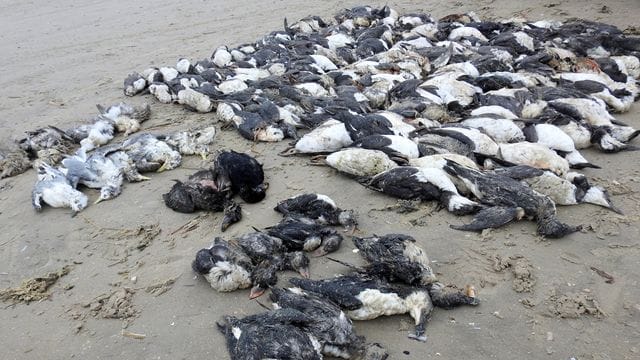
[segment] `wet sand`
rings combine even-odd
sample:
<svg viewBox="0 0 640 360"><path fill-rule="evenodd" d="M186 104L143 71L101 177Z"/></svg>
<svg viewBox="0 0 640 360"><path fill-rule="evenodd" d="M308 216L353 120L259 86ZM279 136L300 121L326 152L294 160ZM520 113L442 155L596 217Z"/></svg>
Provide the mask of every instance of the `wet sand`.
<svg viewBox="0 0 640 360"><path fill-rule="evenodd" d="M359 333L388 347L392 359L508 359L512 358L585 359L640 359L640 293L638 289L640 249L638 153L604 154L587 149L585 156L603 169L586 169L584 174L610 189L615 204L626 212L624 217L591 205L559 207L559 217L570 224L587 224L589 229L557 241L537 238L534 223L523 222L481 235L453 231L448 226L466 221L427 204L414 213L402 214L384 208L394 205L396 200L370 191L332 169L309 165L306 157L283 158L277 155L287 144L250 144L233 131L220 131L215 147L251 152L264 166L270 185L267 198L259 204L244 205L244 220L224 233L226 238L276 223L280 217L271 209L278 201L304 191L323 193L359 214L361 235L403 232L415 236L434 261L434 267L446 283L475 285L482 303L479 307L435 311L427 329L428 342L420 343L406 338L413 325L407 315L355 323ZM146 359L229 358L215 323L225 314L246 315L264 310L243 291L219 295L191 271L190 263L197 250L208 245L219 232L220 213L187 215L166 209L160 195L169 189L173 181L209 164L196 157L187 157L179 169L151 175L152 181L126 185L120 198L91 206L72 219L68 210L46 208L41 214L31 209L30 194L35 178L34 171L0 181L0 288L20 286L21 281L72 265L72 269L52 286L49 298L27 304L0 303L1 343L4 359ZM1 2L0 9L4 19L0 24L0 89L0 126L1 142L20 137L24 131L48 125L65 127L88 120L96 113L95 105L124 101L152 103L152 118L142 127L156 133L214 122L212 114L194 114L179 106L159 104L148 96L124 99L121 82L128 73L152 65L174 64L179 57L204 58L218 45L249 42L270 31L282 28L283 18L294 20L313 13L329 19L337 9L360 4L354 1L309 4L304 1L223 1L75 2L64 0L56 2ZM622 29L638 23L640 6L636 0L617 1L535 0L526 2L473 0L453 2L388 2L401 13L420 10L439 16L472 10L484 18L506 18L519 14L532 20L580 17L615 24ZM313 278L322 278L348 270L325 259L314 259L311 268ZM333 257L359 264L360 260L348 240ZM640 129L640 104L618 119ZM616 281L607 284L591 267L612 275ZM145 335L143 340L121 335L123 330ZM97 191L86 191L92 201L98 197ZM282 286L293 272L280 275Z"/></svg>

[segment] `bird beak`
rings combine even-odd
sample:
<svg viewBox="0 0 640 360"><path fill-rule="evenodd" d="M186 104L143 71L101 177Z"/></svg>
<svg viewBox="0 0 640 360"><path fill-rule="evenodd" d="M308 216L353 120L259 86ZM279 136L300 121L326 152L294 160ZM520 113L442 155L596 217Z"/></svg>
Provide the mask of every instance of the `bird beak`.
<svg viewBox="0 0 640 360"><path fill-rule="evenodd" d="M344 231L350 234L350 235L354 235L358 229L356 225L350 225L346 227Z"/></svg>
<svg viewBox="0 0 640 360"><path fill-rule="evenodd" d="M225 216L222 221L221 226L221 230L222 232L226 231L227 228L235 222L232 222L230 218Z"/></svg>
<svg viewBox="0 0 640 360"><path fill-rule="evenodd" d="M264 294L265 290L266 289L263 289L258 286L254 286L251 290L250 292L249 299L254 299L259 297Z"/></svg>
<svg viewBox="0 0 640 360"><path fill-rule="evenodd" d="M609 204L609 209L621 215L624 215L624 212L620 209L612 204Z"/></svg>
<svg viewBox="0 0 640 360"><path fill-rule="evenodd" d="M146 176L141 175L138 177L138 181L142 181L151 180L151 178Z"/></svg>
<svg viewBox="0 0 640 360"><path fill-rule="evenodd" d="M97 204L104 200L104 199L100 197L101 198L99 198L93 203L96 204Z"/></svg>
<svg viewBox="0 0 640 360"><path fill-rule="evenodd" d="M298 271L301 276L305 278L310 278L310 273L308 268L302 268L298 270Z"/></svg>
<svg viewBox="0 0 640 360"><path fill-rule="evenodd" d="M325 249L321 247L314 251L312 254L313 257L320 257L326 255L328 253Z"/></svg>
<svg viewBox="0 0 640 360"><path fill-rule="evenodd" d="M166 160L156 172L160 173L161 172L165 171L166 169L166 165L167 163Z"/></svg>

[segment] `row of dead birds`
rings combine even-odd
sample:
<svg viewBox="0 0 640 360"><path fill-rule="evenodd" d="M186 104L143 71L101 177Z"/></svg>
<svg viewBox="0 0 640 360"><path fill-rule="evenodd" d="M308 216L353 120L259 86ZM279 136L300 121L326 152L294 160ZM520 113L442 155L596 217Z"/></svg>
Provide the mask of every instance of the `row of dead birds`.
<svg viewBox="0 0 640 360"><path fill-rule="evenodd" d="M210 146L214 140L216 132L214 125L194 130L176 131L166 135L155 135L148 133L142 133L130 136L120 142L108 144L114 137L114 128L124 132L126 136L140 129L140 123L148 119L150 114L149 104L141 107L121 103L107 108L99 107L101 113L93 120L92 124L84 124L66 131L51 126L27 133L27 137L19 141L20 149L13 152L12 162L5 169L10 175L14 175L19 167L23 171L33 164L37 171L37 180L32 193L32 204L36 210L41 210L43 203L53 207L70 207L76 214L88 205L88 197L78 189L78 185L100 190L100 194L96 202L111 199L119 195L122 190L123 181L136 182L150 179L140 173L175 169L182 163L182 155L199 155L206 158L211 151ZM59 161L61 166L54 167Z"/></svg>
<svg viewBox="0 0 640 360"><path fill-rule="evenodd" d="M604 188L590 184L586 176L573 169L599 168L581 155L580 150L592 146L606 153L638 149L628 143L640 132L616 120L610 113L627 111L639 93L636 80L640 75L640 38L626 36L614 26L584 20L531 22L515 19L497 22L480 20L472 13L447 16L437 21L425 13L401 15L387 6L380 8L361 6L339 12L332 24L312 15L252 43L230 48L223 46L216 49L210 58L194 63L181 58L175 67L149 68L143 72L130 74L124 81L126 95L148 92L164 103L176 102L198 112L215 112L219 121L236 128L243 137L256 141L278 141L291 136L297 142L283 154L329 154L322 162L356 178L368 187L404 199L436 200L455 215L477 214L472 223L455 228L475 231L497 227L524 217L537 221L539 235L558 238L581 229L558 221L554 205L596 204L618 212ZM300 138L296 132L301 127L312 130Z"/></svg>
<svg viewBox="0 0 640 360"><path fill-rule="evenodd" d="M240 318L228 316L218 326L227 339L227 346L232 359L320 359L325 355L349 359L386 359L386 351L378 344L369 344L354 331L352 320L370 320L384 315L409 314L415 321L415 332L410 334L410 338L426 341L425 326L434 307L451 308L462 305L479 305L473 286L461 291L446 286L437 280L426 253L411 236L399 234L359 238L353 237L354 244L367 263L363 268L333 259L351 269L351 273L328 279L309 280L309 260L303 251L313 251L316 257L339 249L343 237L330 226L344 226L349 230L357 225L353 211L340 209L334 201L325 195L306 193L280 202L274 209L285 217L278 225L242 235L230 241L217 237L211 246L198 251L192 265L195 272L204 276L213 288L222 293L251 287L249 298L258 298L269 288L273 307L267 312ZM304 277L289 279L292 288L277 288L276 272L280 270L295 270Z"/></svg>

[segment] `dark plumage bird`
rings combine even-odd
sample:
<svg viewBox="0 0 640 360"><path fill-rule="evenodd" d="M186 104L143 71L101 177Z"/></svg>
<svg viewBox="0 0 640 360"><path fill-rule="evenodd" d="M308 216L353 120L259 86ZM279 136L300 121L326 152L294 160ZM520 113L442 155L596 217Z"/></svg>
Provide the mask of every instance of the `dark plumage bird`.
<svg viewBox="0 0 640 360"><path fill-rule="evenodd" d="M193 174L184 182L177 180L168 193L163 194L163 199L166 206L178 212L187 213L192 213L199 210L212 211L217 212L224 211L224 216L221 225L221 230L224 231L232 224L241 220L242 216L242 211L240 205L236 204L231 198L231 185L229 179L224 175L219 173L214 169L204 169Z"/></svg>
<svg viewBox="0 0 640 360"><path fill-rule="evenodd" d="M355 246L360 250L359 252L370 264L370 270L375 270L391 281L401 281L407 284L422 285L427 285L437 280L437 279L431 267L426 251L416 244L416 239L408 235L400 234L390 234L382 236L374 236L365 238L353 237L352 239Z"/></svg>
<svg viewBox="0 0 640 360"><path fill-rule="evenodd" d="M383 280L363 274L352 274L329 279L315 280L294 278L289 280L293 285L308 291L313 291L327 298L341 307L352 320L371 320L383 315L392 315L409 313L415 321L415 332L410 337L424 341L426 337L424 336L426 323L433 306L427 289L399 284L391 284Z"/></svg>
<svg viewBox="0 0 640 360"><path fill-rule="evenodd" d="M231 183L231 190L233 194L238 194L245 201L249 203L255 203L264 199L268 185L264 180L264 172L260 163L254 158L246 154L240 153L233 151L224 151L217 155L214 166L217 172L227 177Z"/></svg>
<svg viewBox="0 0 640 360"><path fill-rule="evenodd" d="M9 148L4 148L0 149L0 179L17 175L22 173L28 170L31 166L31 162L28 157L27 153L23 150L18 148L11 147Z"/></svg>
<svg viewBox="0 0 640 360"><path fill-rule="evenodd" d="M322 256L328 253L335 251L339 248L343 238L336 230L330 227L317 224L310 219L298 218L288 218L275 225L267 228L267 233L272 236L282 239L285 247L291 251L314 251L313 256Z"/></svg>
<svg viewBox="0 0 640 360"><path fill-rule="evenodd" d="M475 231L480 232L485 229L494 228L498 228L511 222L519 220L523 218L526 212L520 207L515 207L495 206L482 209L475 215L471 223L460 225L450 225L451 228L464 231Z"/></svg>
<svg viewBox="0 0 640 360"><path fill-rule="evenodd" d="M228 350L232 360L290 359L299 359L318 360L322 359L320 344L316 338L302 327L313 321L308 315L292 308L285 308L246 317L241 319L231 316L224 317L224 324L218 323L218 328L225 336Z"/></svg>
<svg viewBox="0 0 640 360"><path fill-rule="evenodd" d="M513 207L519 207L523 209L526 215L534 218L537 222L539 234L552 238L559 238L579 230L580 226L570 226L559 221L556 217L555 205L551 199L534 191L526 185L510 177L502 175L482 172L465 167L448 160L445 169L449 174L456 176L466 184L468 190L485 204L492 206ZM497 214L491 214L496 222L495 226L505 222L504 216L494 216ZM491 225L487 221L493 219L490 217L485 220L485 225ZM524 167L524 171L530 171L528 167Z"/></svg>
<svg viewBox="0 0 640 360"><path fill-rule="evenodd" d="M18 140L19 147L26 152L31 160L38 158L42 158L39 153L49 150L54 150L58 155L51 159L43 159L44 161L51 160L50 163L53 164L61 160L63 154L70 154L76 146L74 139L62 130L54 126L46 126L48 127L26 132L26 137Z"/></svg>
<svg viewBox="0 0 640 360"><path fill-rule="evenodd" d="M357 225L357 220L352 210L344 210L338 207L332 199L325 195L321 194L308 193L296 196L282 201L278 203L274 210L285 215L294 214L299 214L315 221L319 224L336 225L342 225L349 229L354 229Z"/></svg>
<svg viewBox="0 0 640 360"><path fill-rule="evenodd" d="M232 244L221 238L215 238L214 242L211 247L202 249L197 252L195 259L192 263L192 267L194 271L204 276L210 284L212 288L220 292L228 292L253 286L250 294L250 298L254 298L260 296L267 289L277 283L276 271L279 265L269 261L264 261L254 266L250 258L240 249Z"/></svg>
<svg viewBox="0 0 640 360"><path fill-rule="evenodd" d="M288 252L281 238L274 237L262 232L252 232L240 236L237 240L238 244L254 263L259 263L265 260L269 260L279 265L278 270L291 270L296 271L304 277L309 277L309 258L301 251Z"/></svg>
<svg viewBox="0 0 640 360"><path fill-rule="evenodd" d="M224 208L224 203L230 194L230 184L227 178L210 169L198 171L190 176L187 181L183 182L177 180L170 191L162 196L166 205L176 211L186 213L190 213L199 210L222 211Z"/></svg>
<svg viewBox="0 0 640 360"><path fill-rule="evenodd" d="M374 190L382 192L388 195L402 199L418 199L424 201L436 200L449 211L455 214L460 215L468 214L476 212L479 208L478 204L460 195L457 190L455 185L442 169L434 168L422 168L405 166L391 169L381 173L370 179L362 179L364 185Z"/></svg>
<svg viewBox="0 0 640 360"><path fill-rule="evenodd" d="M289 308L297 310L303 313L309 317L310 321L305 325L305 329L318 339L322 345L322 354L345 358L351 358L353 354L357 352L358 348L362 346L362 339L356 335L352 322L344 313L339 306L322 296L311 292L306 292L299 289L292 289L272 288L270 298L273 303L275 308Z"/></svg>
<svg viewBox="0 0 640 360"><path fill-rule="evenodd" d="M366 149L379 150L384 152L393 160L400 164L406 164L409 159L417 158L420 156L418 146L414 141L399 135L370 135L354 142L352 146Z"/></svg>

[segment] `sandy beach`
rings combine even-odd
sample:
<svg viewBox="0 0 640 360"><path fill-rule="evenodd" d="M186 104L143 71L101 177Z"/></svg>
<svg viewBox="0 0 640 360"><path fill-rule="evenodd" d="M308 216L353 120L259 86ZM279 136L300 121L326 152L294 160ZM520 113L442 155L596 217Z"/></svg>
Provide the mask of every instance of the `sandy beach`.
<svg viewBox="0 0 640 360"><path fill-rule="evenodd" d="M603 169L585 169L588 178L610 190L613 202L626 213L622 216L591 204L558 208L559 219L571 224L585 224L585 230L555 241L538 238L534 222L522 222L481 234L453 231L448 225L469 221L425 203L416 212L401 214L394 210L397 200L372 191L329 168L310 165L308 157L278 157L288 144L251 143L232 130L218 132L214 148L248 152L263 163L269 187L266 200L256 204L242 204L245 218L223 234L227 238L277 223L281 217L272 209L278 201L303 192L326 193L343 208L352 209L359 215L359 235L402 233L413 235L428 253L440 278L446 283L476 286L482 305L451 310L436 309L428 325L426 344L406 338L413 325L410 316L393 316L355 324L359 333L389 349L390 359L640 359L640 176L638 152L606 154L588 148L583 154ZM225 294L216 292L190 269L196 250L209 245L218 232L222 213L179 214L165 207L161 197L174 182L211 163L191 155L175 170L150 175L151 181L126 184L119 198L93 205L72 218L70 210L47 208L37 214L29 203L36 176L34 170L0 182L0 289L19 286L23 280L71 267L50 289L50 297L29 304L0 302L0 347L5 359L228 359L224 339L215 326L223 315L247 315L263 311L261 305L248 299L248 290ZM330 19L337 10L363 3L354 1L317 2L240 0L232 2L203 0L169 1L11 1L0 1L0 70L0 142L10 142L28 131L51 124L63 128L89 120L96 114L96 104L108 105L121 101L151 104L153 114L142 130L157 133L215 123L214 115L190 112L177 105L162 105L149 95L125 98L121 83L128 73L154 65L173 65L180 56L196 60L208 57L217 46L250 42L271 31L282 29L284 17L292 21L311 14ZM581 1L532 0L525 2L498 0L469 0L450 2L430 1L393 1L386 3L402 13L421 10L437 17L474 10L481 18L492 19L522 16L532 20L582 18L613 24L622 29L638 25L640 6L639 0ZM349 270L321 257L311 261L312 278L323 278ZM362 262L348 239L333 257L356 264ZM640 104L635 103L630 112L615 117L631 126L640 129ZM609 273L615 280L609 284L595 269ZM98 198L98 191L86 190L90 203ZM295 273L281 273L280 286ZM268 305L267 296L258 300Z"/></svg>

